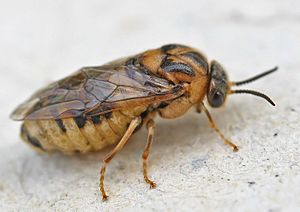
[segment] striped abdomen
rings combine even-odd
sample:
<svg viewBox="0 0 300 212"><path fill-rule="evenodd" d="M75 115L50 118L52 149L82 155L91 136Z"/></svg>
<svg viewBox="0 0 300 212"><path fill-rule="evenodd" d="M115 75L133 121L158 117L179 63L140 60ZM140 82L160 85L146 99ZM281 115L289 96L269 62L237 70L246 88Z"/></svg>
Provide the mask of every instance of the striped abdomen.
<svg viewBox="0 0 300 212"><path fill-rule="evenodd" d="M65 153L79 152L84 153L92 151L96 151L119 141L125 132L129 124L133 118L139 115L146 110L146 107L139 107L129 110L124 110L116 111L100 115L94 116L88 119L81 117L52 120L25 120L22 126L21 132L21 136L24 141L29 144L35 149L44 151L59 150Z"/></svg>

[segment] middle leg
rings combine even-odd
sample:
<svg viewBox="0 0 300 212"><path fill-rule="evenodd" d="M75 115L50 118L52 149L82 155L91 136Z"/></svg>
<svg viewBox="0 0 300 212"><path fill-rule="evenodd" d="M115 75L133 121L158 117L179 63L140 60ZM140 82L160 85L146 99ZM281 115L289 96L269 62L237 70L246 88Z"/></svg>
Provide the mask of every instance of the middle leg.
<svg viewBox="0 0 300 212"><path fill-rule="evenodd" d="M101 169L100 174L100 190L102 194L102 197L103 201L107 200L108 197L105 191L104 186L104 177L106 169L106 166L112 159L123 147L127 142L132 134L136 128L141 122L141 118L139 117L135 117L131 122L127 130L120 141L119 142L116 146L103 160Z"/></svg>

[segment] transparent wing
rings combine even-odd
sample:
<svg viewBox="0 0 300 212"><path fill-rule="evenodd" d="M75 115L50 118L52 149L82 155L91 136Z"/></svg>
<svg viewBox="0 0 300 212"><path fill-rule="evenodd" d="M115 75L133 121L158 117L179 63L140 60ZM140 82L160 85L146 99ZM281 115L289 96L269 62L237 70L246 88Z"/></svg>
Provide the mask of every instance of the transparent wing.
<svg viewBox="0 0 300 212"><path fill-rule="evenodd" d="M57 82L51 84L47 87L36 92L32 97L22 104L12 113L11 118L15 120L34 119L51 119L75 117L83 114L87 116L104 113L110 111L137 105L148 104L173 99L183 94L183 90L181 86L175 85L164 79L156 76L150 73L144 68L139 66L129 65L125 66L112 64L103 66L83 68L72 75Z"/></svg>

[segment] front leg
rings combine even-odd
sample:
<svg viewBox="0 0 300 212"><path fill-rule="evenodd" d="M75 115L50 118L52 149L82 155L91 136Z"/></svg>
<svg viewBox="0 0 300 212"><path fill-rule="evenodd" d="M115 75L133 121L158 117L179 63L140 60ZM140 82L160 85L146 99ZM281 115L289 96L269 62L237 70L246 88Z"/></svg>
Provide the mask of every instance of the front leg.
<svg viewBox="0 0 300 212"><path fill-rule="evenodd" d="M237 152L239 150L237 146L228 139L226 138L225 137L221 131L219 129L215 123L213 119L208 110L202 102L197 105L197 112L199 112L204 111L210 123L211 128L213 128L219 135L224 142L226 144L230 145L233 149L234 152Z"/></svg>

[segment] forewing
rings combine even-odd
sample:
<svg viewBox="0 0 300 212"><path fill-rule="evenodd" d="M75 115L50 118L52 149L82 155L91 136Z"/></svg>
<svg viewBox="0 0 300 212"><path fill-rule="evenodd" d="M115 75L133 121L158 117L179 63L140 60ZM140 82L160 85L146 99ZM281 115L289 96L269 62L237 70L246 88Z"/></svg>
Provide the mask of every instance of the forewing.
<svg viewBox="0 0 300 212"><path fill-rule="evenodd" d="M89 116L136 105L149 104L172 99L177 97L183 93L183 87L177 86L166 80L150 73L144 67L130 65L126 66L111 67L107 66L89 67L83 68L74 74L68 77L50 85L34 94L31 98L17 108L13 113L11 117L16 120L33 119L53 119L74 117L84 115Z"/></svg>

